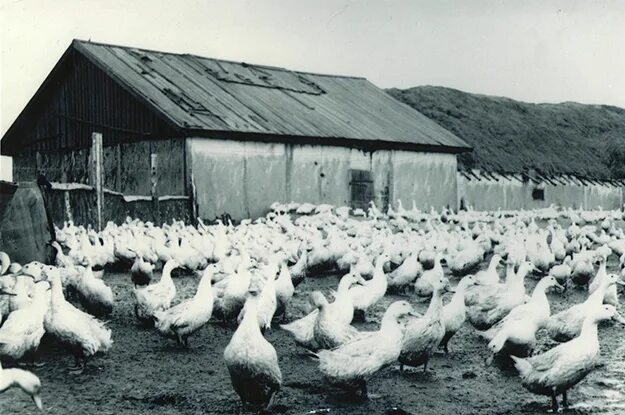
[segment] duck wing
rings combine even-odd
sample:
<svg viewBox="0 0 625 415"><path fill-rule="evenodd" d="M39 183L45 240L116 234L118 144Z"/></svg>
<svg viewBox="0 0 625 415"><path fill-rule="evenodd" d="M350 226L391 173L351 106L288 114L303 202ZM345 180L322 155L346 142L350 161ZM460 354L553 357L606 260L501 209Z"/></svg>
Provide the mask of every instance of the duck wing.
<svg viewBox="0 0 625 415"><path fill-rule="evenodd" d="M526 359L531 365L533 370L537 372L545 372L553 368L561 357L561 346L557 346L541 354Z"/></svg>
<svg viewBox="0 0 625 415"><path fill-rule="evenodd" d="M307 315L290 323L279 325L282 329L292 334L296 342L304 347L311 348L315 348L313 343L314 337L314 326L319 312L318 308Z"/></svg>

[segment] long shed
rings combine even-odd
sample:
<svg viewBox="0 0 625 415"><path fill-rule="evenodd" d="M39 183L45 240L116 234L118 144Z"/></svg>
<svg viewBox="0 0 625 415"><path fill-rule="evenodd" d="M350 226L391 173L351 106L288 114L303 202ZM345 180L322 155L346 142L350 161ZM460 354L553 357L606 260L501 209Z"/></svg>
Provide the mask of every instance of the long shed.
<svg viewBox="0 0 625 415"><path fill-rule="evenodd" d="M68 219L84 223L94 223L93 201L99 188L104 195L103 220L123 220L125 215L137 215L157 221L196 215L207 220L226 214L236 219L263 215L273 201L325 203L363 207L370 199L383 207L397 198L423 209L457 205L457 154L471 149L464 141L363 78L299 72L281 68L74 40L1 141L1 153L12 156L14 181L34 180L40 171L52 182L51 210L56 221ZM101 177L93 165L101 165Z"/></svg>

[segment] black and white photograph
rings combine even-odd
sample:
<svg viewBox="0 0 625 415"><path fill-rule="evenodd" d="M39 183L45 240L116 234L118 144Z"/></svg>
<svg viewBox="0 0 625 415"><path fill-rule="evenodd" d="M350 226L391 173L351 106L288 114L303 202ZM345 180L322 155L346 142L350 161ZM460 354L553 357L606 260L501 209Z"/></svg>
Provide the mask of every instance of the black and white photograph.
<svg viewBox="0 0 625 415"><path fill-rule="evenodd" d="M0 0L0 415L178 415L228 414L247 415L461 415L624 414L625 406L625 0Z"/></svg>

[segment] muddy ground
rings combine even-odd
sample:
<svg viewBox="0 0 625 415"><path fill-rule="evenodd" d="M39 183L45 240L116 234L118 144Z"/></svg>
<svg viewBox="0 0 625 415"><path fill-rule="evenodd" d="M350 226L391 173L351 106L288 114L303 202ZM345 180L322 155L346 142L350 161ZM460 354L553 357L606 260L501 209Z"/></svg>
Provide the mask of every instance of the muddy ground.
<svg viewBox="0 0 625 415"><path fill-rule="evenodd" d="M92 360L83 375L70 375L66 368L74 362L71 356L48 339L41 346L41 360L47 363L45 367L33 369L43 383L42 397L48 414L218 414L249 413L242 409L238 397L232 389L222 353L234 329L212 324L205 327L192 338L190 350L182 349L172 341L161 337L153 330L139 327L133 317L130 279L127 274L105 274L105 280L114 288L116 307L110 321L115 343L111 351ZM266 336L276 349L284 379L284 383L274 412L292 414L332 413L341 414L387 413L436 414L532 414L547 413L550 399L530 394L522 388L514 370L485 365L486 346L470 326L465 326L450 342L450 356L437 355L432 359L428 373L416 372L400 374L397 367L386 368L369 382L370 399L365 402L354 402L327 386L317 370L315 362L304 356L290 337L276 325ZM288 312L288 321L302 315L307 292L316 289L328 291L336 287L338 280L337 275L306 279L299 287ZM606 361L624 358L619 343L624 341L625 327L609 325L600 328L602 353ZM17 389L12 389L0 395L0 414L29 414L37 411L27 396ZM585 299L586 293L580 289L570 289L564 294L550 293L553 313ZM355 324L360 330L374 330L387 304L401 297L388 296L367 314L371 323ZM568 395L574 407L568 413L598 413L593 403L580 401L588 394L576 393L578 387ZM176 301L193 295L197 282L196 277L187 275L175 279L178 290ZM599 368L586 382L586 388L607 388L604 377L605 368ZM420 303L411 297L411 301L421 312L427 308L427 302ZM529 291L535 285L536 279L529 277L526 284ZM610 258L609 270L616 270L616 259Z"/></svg>

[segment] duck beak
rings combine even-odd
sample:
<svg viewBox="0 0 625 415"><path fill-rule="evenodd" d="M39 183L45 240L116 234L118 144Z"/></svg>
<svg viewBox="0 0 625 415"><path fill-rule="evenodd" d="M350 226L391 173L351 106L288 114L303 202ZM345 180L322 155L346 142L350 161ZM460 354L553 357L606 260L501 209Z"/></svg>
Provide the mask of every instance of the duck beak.
<svg viewBox="0 0 625 415"><path fill-rule="evenodd" d="M558 290L558 292L562 293L567 289L564 286L556 282L557 283L553 286Z"/></svg>
<svg viewBox="0 0 625 415"><path fill-rule="evenodd" d="M10 290L6 289L0 289L0 295L15 296L18 294Z"/></svg>
<svg viewBox="0 0 625 415"><path fill-rule="evenodd" d="M616 281L616 283L621 285L625 286L625 281L624 281L620 279Z"/></svg>
<svg viewBox="0 0 625 415"><path fill-rule="evenodd" d="M420 318L423 316L419 313L415 311L412 311L408 313L408 315L413 317Z"/></svg>
<svg viewBox="0 0 625 415"><path fill-rule="evenodd" d="M45 412L41 398L39 394L34 394L32 397L32 399L36 406L40 411L45 413Z"/></svg>
<svg viewBox="0 0 625 415"><path fill-rule="evenodd" d="M617 312L616 312L612 319L622 324L625 324L625 319L622 315Z"/></svg>

